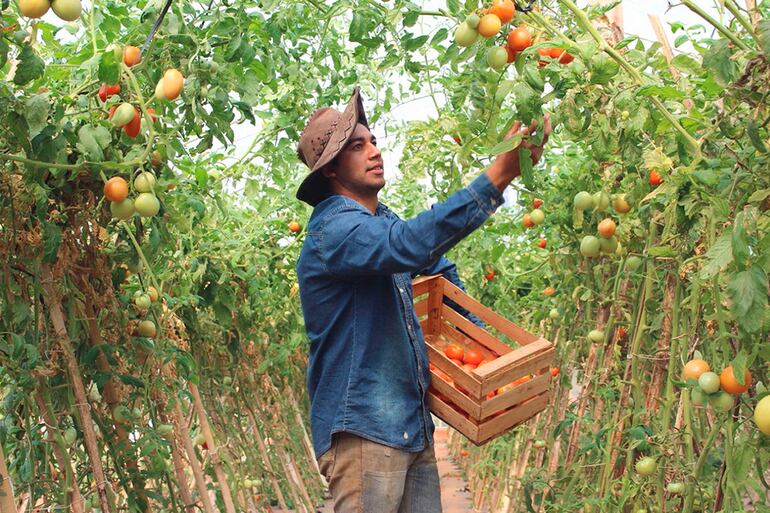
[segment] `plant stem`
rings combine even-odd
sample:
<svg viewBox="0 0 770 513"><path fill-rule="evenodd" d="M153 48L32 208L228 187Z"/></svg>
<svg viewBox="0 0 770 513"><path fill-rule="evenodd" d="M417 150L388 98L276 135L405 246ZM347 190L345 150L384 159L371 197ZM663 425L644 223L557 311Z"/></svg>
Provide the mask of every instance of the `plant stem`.
<svg viewBox="0 0 770 513"><path fill-rule="evenodd" d="M754 39L756 42L756 34L753 27L749 22L740 12L738 7L733 0L724 0L724 4L727 9L733 14L738 21Z"/></svg>
<svg viewBox="0 0 770 513"><path fill-rule="evenodd" d="M751 52L752 50L732 32L697 5L691 0L682 0L682 4L701 17L714 27L721 33L738 47L744 51Z"/></svg>
<svg viewBox="0 0 770 513"><path fill-rule="evenodd" d="M708 438L701 451L692 476L692 479L697 483L701 471L705 463L711 448L715 441L721 427L721 422L719 419L712 427ZM692 513L692 510L695 496L696 486L692 485L687 488L687 493L684 507L681 513Z"/></svg>

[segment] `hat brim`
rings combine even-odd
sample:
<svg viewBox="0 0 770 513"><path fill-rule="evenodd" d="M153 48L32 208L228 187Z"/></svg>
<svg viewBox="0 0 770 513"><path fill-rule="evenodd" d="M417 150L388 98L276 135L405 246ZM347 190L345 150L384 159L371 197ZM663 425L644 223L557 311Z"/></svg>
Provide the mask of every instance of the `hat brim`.
<svg viewBox="0 0 770 513"><path fill-rule="evenodd" d="M299 200L304 201L314 207L328 195L328 182L320 170L334 159L343 149L355 130L356 126L360 123L369 128L360 93L360 89L356 87L343 113L336 125L323 152L312 168L310 173L299 186L296 196Z"/></svg>

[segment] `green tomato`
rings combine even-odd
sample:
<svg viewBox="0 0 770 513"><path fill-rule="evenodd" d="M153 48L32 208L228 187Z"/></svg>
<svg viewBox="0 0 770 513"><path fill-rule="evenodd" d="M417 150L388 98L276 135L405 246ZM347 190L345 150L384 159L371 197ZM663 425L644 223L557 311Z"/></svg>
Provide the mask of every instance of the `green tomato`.
<svg viewBox="0 0 770 513"><path fill-rule="evenodd" d="M735 404L735 399L733 395L725 392L721 392L710 397L708 400L714 410L718 412L723 413L731 411Z"/></svg>
<svg viewBox="0 0 770 513"><path fill-rule="evenodd" d="M139 336L151 338L155 337L157 333L156 327L153 321L149 320L144 320L139 323L138 328L138 332Z"/></svg>
<svg viewBox="0 0 770 513"><path fill-rule="evenodd" d="M549 317L554 320L558 319L560 315L559 316L559 312L556 308L552 308L549 313Z"/></svg>
<svg viewBox="0 0 770 513"><path fill-rule="evenodd" d="M546 442L543 440L536 440L533 444L534 447L539 449L547 447L546 446Z"/></svg>
<svg viewBox="0 0 770 513"><path fill-rule="evenodd" d="M535 225L539 225L543 223L545 218L543 211L540 209L535 209L530 212L530 218L533 224Z"/></svg>
<svg viewBox="0 0 770 513"><path fill-rule="evenodd" d="M113 417L116 422L121 423L126 423L130 416L129 410L123 405L119 405L113 409Z"/></svg>
<svg viewBox="0 0 770 513"><path fill-rule="evenodd" d="M753 419L759 430L766 435L770 435L770 395L769 395L762 398L757 404L754 411Z"/></svg>
<svg viewBox="0 0 770 513"><path fill-rule="evenodd" d="M229 376L225 376L223 379L223 384L227 386L231 385L232 383L232 378Z"/></svg>
<svg viewBox="0 0 770 513"><path fill-rule="evenodd" d="M133 120L136 112L134 107L129 103L125 102L118 106L113 114L111 120L112 124L116 127L122 127L126 125Z"/></svg>
<svg viewBox="0 0 770 513"><path fill-rule="evenodd" d="M653 475L657 470L657 463L655 459L651 457L644 457L637 461L635 468L638 475L645 477Z"/></svg>
<svg viewBox="0 0 770 513"><path fill-rule="evenodd" d="M614 254L618 247L618 241L616 237L613 236L608 239L600 238L600 246L601 252L608 254Z"/></svg>
<svg viewBox="0 0 770 513"><path fill-rule="evenodd" d="M574 200L574 207L579 210L586 210L592 207L593 203L592 197L587 191L581 191L575 195Z"/></svg>
<svg viewBox="0 0 770 513"><path fill-rule="evenodd" d="M626 261L626 268L630 271L636 271L640 267L642 263L642 259L640 257L631 255Z"/></svg>
<svg viewBox="0 0 770 513"><path fill-rule="evenodd" d="M472 13L466 17L465 22L467 26L473 29L477 29L478 26L480 22L480 18L476 13Z"/></svg>
<svg viewBox="0 0 770 513"><path fill-rule="evenodd" d="M194 438L193 441L195 445L202 445L206 443L206 439L204 435L202 433L198 433Z"/></svg>
<svg viewBox="0 0 770 513"><path fill-rule="evenodd" d="M684 483L680 482L672 482L668 483L666 488L669 493L673 495L682 495L685 491L685 487Z"/></svg>
<svg viewBox="0 0 770 513"><path fill-rule="evenodd" d="M12 36L15 43L20 45L24 43L25 39L29 36L29 32L25 30L18 30L14 32Z"/></svg>
<svg viewBox="0 0 770 513"><path fill-rule="evenodd" d="M136 307L142 310L150 309L151 303L151 298L146 294L140 293L140 295L134 297L134 303Z"/></svg>
<svg viewBox="0 0 770 513"><path fill-rule="evenodd" d="M143 193L147 193L151 192L154 188L156 184L156 179L154 174L146 171L141 173L135 178L134 183L134 187L137 192Z"/></svg>
<svg viewBox="0 0 770 513"><path fill-rule="evenodd" d="M161 424L157 426L156 430L158 434L162 437L167 437L173 433L173 425L169 424Z"/></svg>
<svg viewBox="0 0 770 513"><path fill-rule="evenodd" d="M712 394L717 392L720 388L720 377L715 373L710 371L708 372L704 372L698 379L698 383L701 389L707 394Z"/></svg>
<svg viewBox="0 0 770 513"><path fill-rule="evenodd" d="M591 258L597 257L600 254L601 244L597 237L589 235L583 238L580 245L580 252L583 256Z"/></svg>
<svg viewBox="0 0 770 513"><path fill-rule="evenodd" d="M56 15L64 21L73 21L79 18L82 11L82 5L80 0L53 0L51 7Z"/></svg>
<svg viewBox="0 0 770 513"><path fill-rule="evenodd" d="M598 343L602 342L604 340L605 336L604 332L600 330L591 330L587 336L587 337L591 342Z"/></svg>
<svg viewBox="0 0 770 513"><path fill-rule="evenodd" d="M506 49L502 47L490 47L487 52L487 62L490 67L496 70L500 70L504 68L507 63L508 54Z"/></svg>
<svg viewBox="0 0 770 513"><path fill-rule="evenodd" d="M66 446L72 446L75 442L77 438L77 432L74 427L70 427L65 430L63 436Z"/></svg>
<svg viewBox="0 0 770 513"><path fill-rule="evenodd" d="M593 195L592 200L593 207L596 211L600 212L604 212L609 208L610 202L610 198L608 194L603 191L599 191Z"/></svg>
<svg viewBox="0 0 770 513"><path fill-rule="evenodd" d="M134 203L134 206L137 212L143 217L151 217L157 214L160 208L160 204L157 198L154 194L147 192L143 192L138 195Z"/></svg>
<svg viewBox="0 0 770 513"><path fill-rule="evenodd" d="M131 198L127 198L121 202L110 202L110 210L113 217L120 220L126 220L130 219L133 215L135 211L134 202Z"/></svg>
<svg viewBox="0 0 770 513"><path fill-rule="evenodd" d="M136 260L133 260L127 263L127 267L129 271L135 274L141 272L143 268L143 264L142 260L137 258Z"/></svg>
<svg viewBox="0 0 770 513"><path fill-rule="evenodd" d="M706 395L703 391L699 386L695 386L691 392L691 398L694 405L699 406L704 406L707 402L708 399Z"/></svg>
<svg viewBox="0 0 770 513"><path fill-rule="evenodd" d="M470 27L467 23L463 23L458 26L455 32L455 41L458 46L463 47L469 47L473 45L477 40L479 35L478 31Z"/></svg>

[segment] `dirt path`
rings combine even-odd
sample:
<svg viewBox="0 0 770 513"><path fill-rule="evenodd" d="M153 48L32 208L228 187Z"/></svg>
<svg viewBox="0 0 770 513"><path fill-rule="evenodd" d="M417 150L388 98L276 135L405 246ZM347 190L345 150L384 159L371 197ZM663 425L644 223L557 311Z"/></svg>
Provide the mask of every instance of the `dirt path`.
<svg viewBox="0 0 770 513"><path fill-rule="evenodd" d="M437 427L434 435L435 449L441 485L441 497L443 513L473 513L472 500L470 494L467 490L467 483L462 477L461 471L450 458L447 443L447 437L448 433L446 428ZM326 504L318 509L317 513L333 513L332 500L327 500ZM275 513L282 513L282 510L271 510Z"/></svg>

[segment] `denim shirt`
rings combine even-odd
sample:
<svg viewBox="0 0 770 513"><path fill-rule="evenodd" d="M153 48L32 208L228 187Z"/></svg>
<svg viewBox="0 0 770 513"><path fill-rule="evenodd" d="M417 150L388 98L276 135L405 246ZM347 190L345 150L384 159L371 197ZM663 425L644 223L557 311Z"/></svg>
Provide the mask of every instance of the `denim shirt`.
<svg viewBox="0 0 770 513"><path fill-rule="evenodd" d="M442 274L461 287L454 264L441 256L484 222L505 201L498 190L483 173L468 186L410 220L403 221L381 203L374 214L353 199L340 195L331 195L316 206L308 222L306 238L297 265L301 301L310 347L306 379L311 403L310 420L315 456L319 457L330 448L332 433L343 431L392 447L410 452L418 452L433 444L434 427L426 401L430 378L428 358L422 331L413 307L411 278L419 274Z"/></svg>

